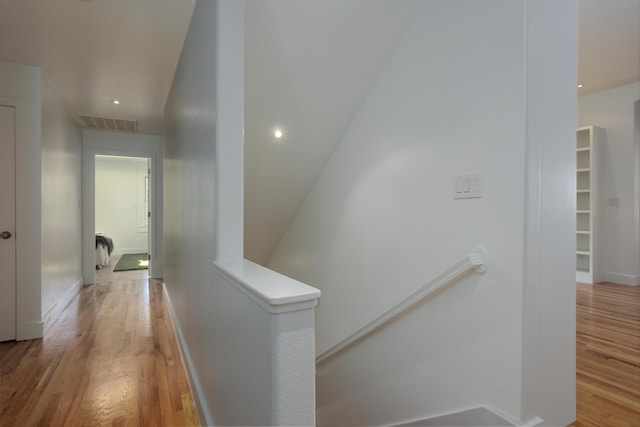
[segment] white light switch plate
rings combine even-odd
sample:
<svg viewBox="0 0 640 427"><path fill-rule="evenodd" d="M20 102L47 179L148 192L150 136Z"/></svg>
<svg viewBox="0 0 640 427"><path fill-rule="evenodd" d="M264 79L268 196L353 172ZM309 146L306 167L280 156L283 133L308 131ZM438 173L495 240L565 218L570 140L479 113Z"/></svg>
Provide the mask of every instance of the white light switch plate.
<svg viewBox="0 0 640 427"><path fill-rule="evenodd" d="M482 174L473 174L471 175L465 175L455 176L453 181L453 199L472 198L477 198L482 197Z"/></svg>

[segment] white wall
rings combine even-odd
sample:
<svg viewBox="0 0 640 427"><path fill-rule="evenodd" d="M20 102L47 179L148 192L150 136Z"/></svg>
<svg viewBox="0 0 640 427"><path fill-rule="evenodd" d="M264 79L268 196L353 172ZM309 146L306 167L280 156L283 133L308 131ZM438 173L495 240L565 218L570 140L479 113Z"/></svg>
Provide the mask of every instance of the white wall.
<svg viewBox="0 0 640 427"><path fill-rule="evenodd" d="M0 61L0 97L10 105L15 105L17 114L16 181L16 230L15 234L17 254L17 340L41 338L79 285L78 252L79 221L80 149L78 135L79 131L65 107L65 103L40 68Z"/></svg>
<svg viewBox="0 0 640 427"><path fill-rule="evenodd" d="M97 156L95 162L95 197L96 231L107 233L114 239L114 254L137 253L144 253L148 251L148 227L145 221L146 216L145 201L145 179L148 167L148 159L142 158L103 156Z"/></svg>
<svg viewBox="0 0 640 427"><path fill-rule="evenodd" d="M640 266L637 261L640 257L636 244L638 237L637 218L633 208L635 204L634 173L640 166L634 158L634 103L640 99L640 83L636 83L584 96L578 98L578 127L593 125L606 128L606 140L601 143L599 186L600 190L599 205L601 231L598 252L602 258L602 276L605 281L634 285L640 285Z"/></svg>
<svg viewBox="0 0 640 427"><path fill-rule="evenodd" d="M59 95L51 82L43 72L42 77L42 171L42 250L42 312L45 317L52 316L53 321L66 306L69 299L74 296L82 281L81 266L81 233L82 229L81 206L81 131L74 118L67 108L65 100Z"/></svg>
<svg viewBox="0 0 640 427"><path fill-rule="evenodd" d="M318 424L390 424L488 404L517 420L542 416L549 425L567 425L575 414L572 323L574 206L568 201L574 181L573 121L575 58L575 4L569 2L559 6L537 1L428 1L361 108L267 264L271 268L321 289L323 296L317 315L317 350L319 354L454 263L479 242L490 252L490 269L483 277L469 276L360 345L318 367ZM542 234L554 240L556 259L529 256L524 229L543 218ZM483 198L456 200L452 199L453 176L470 173L483 174ZM549 340L549 325L532 320L541 316L551 283L565 307L551 306L547 314L557 322ZM540 271L544 267L558 274L546 284L525 275L524 258ZM549 199L533 213L526 212L533 184ZM528 163L528 143L533 139L545 152L532 167ZM535 329L537 335L532 354L524 354L523 330ZM540 172L542 165L549 178L531 182L530 166ZM523 314L523 303L537 292L541 294L531 310ZM548 384L547 375L560 365L567 373ZM530 111L549 121L529 129ZM566 225L567 230L552 237L548 223ZM522 367L540 363L540 372L531 378ZM541 84L558 91L543 98ZM534 396L524 394L538 382L538 375L542 378ZM555 407L539 396L546 393L557 401ZM530 250L539 251L547 246L539 243ZM553 111L557 118L545 116L544 110ZM539 360L537 351L548 351ZM566 341L552 348L558 338ZM559 37L552 44L549 34ZM559 63L555 76L550 70Z"/></svg>
<svg viewBox="0 0 640 427"><path fill-rule="evenodd" d="M165 147L164 214L165 264L164 279L171 304L175 310L178 327L182 334L184 347L192 364L191 374L197 387L199 410L202 422L212 423L214 414L216 423L229 424L239 409L235 406L221 405L225 400L225 385L233 395L236 389L230 381L242 382L242 375L234 379L225 377L225 369L242 358L253 359L256 355L244 352L234 355L227 353L228 349L234 347L242 321L228 322L225 310L216 309L222 297L241 313L246 312L244 300L216 280L216 271L213 265L216 255L218 201L216 196L218 164L216 153L216 142L218 103L218 57L219 7L224 1L197 2L165 109L166 138ZM228 40L234 46L242 53L242 40ZM263 361L255 360L256 366L266 368ZM261 414L265 404L256 407L256 413ZM257 387L263 388L264 376Z"/></svg>
<svg viewBox="0 0 640 427"><path fill-rule="evenodd" d="M318 291L243 259L242 213L243 201L243 88L244 2L235 0L197 2L165 110L166 133L165 156L165 291L187 363L201 422L210 425L313 425L315 420L315 389L313 307L317 304Z"/></svg>

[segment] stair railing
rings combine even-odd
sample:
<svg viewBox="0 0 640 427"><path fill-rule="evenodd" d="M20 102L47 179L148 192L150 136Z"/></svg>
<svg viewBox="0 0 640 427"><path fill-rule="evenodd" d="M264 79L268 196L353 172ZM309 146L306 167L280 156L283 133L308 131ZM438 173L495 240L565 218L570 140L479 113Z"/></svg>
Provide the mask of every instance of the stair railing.
<svg viewBox="0 0 640 427"><path fill-rule="evenodd" d="M475 246L473 251L457 262L452 266L402 300L395 304L366 324L321 354L316 357L316 363L320 363L330 358L359 340L365 336L373 332L389 322L396 317L417 304L425 298L459 279L472 270L481 274L486 272L488 253L484 247L480 246Z"/></svg>

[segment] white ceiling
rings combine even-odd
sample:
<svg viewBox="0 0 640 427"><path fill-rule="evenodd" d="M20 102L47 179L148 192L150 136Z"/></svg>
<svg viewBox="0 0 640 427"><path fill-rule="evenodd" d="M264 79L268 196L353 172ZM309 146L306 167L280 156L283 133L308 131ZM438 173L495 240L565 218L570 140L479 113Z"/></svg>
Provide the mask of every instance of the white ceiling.
<svg viewBox="0 0 640 427"><path fill-rule="evenodd" d="M164 106L194 6L193 0L0 0L0 60L42 67L61 94L65 97L73 113L109 118L139 120L139 131L145 133L163 133L162 118ZM121 105L111 104L112 99L120 99Z"/></svg>
<svg viewBox="0 0 640 427"><path fill-rule="evenodd" d="M358 108L424 1L418 0L246 0L246 13L245 221L246 253L250 259L263 263L293 217ZM65 98L74 113L139 121L140 133L162 133L162 113L195 0L0 0L0 60L41 66ZM587 85L577 93L582 95L640 80L640 0L579 0L578 81ZM285 129L283 141L274 142L269 132L277 123ZM115 97L123 103L117 106L110 103Z"/></svg>
<svg viewBox="0 0 640 427"><path fill-rule="evenodd" d="M579 96L635 82L640 81L640 0L578 0L578 81L586 86L578 91Z"/></svg>

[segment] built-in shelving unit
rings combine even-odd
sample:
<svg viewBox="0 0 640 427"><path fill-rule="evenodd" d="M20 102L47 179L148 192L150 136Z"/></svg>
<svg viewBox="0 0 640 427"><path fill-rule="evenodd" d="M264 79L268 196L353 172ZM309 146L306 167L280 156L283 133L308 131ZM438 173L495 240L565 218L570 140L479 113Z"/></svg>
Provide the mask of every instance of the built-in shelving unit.
<svg viewBox="0 0 640 427"><path fill-rule="evenodd" d="M599 282L599 274L597 252L598 219L597 214L598 208L597 173L598 147L604 136L604 129L593 126L589 126L577 129L576 142L577 167L576 176L576 281L592 284Z"/></svg>

